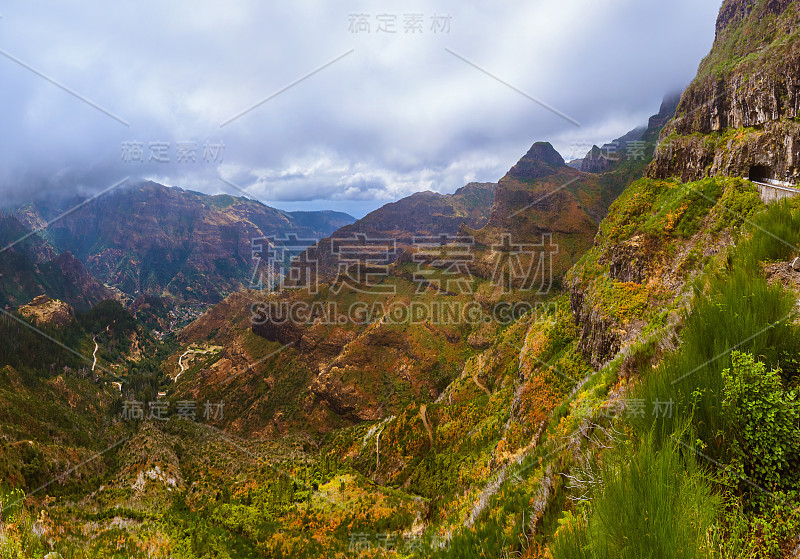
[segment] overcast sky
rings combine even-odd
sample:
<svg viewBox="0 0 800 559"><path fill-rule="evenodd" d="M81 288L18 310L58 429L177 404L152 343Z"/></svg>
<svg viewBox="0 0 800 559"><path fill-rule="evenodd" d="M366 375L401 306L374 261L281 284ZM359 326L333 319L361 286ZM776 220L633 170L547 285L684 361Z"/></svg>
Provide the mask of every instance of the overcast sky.
<svg viewBox="0 0 800 559"><path fill-rule="evenodd" d="M348 2L262 1L80 1L0 0L0 111L0 193L5 202L70 191L97 192L129 176L211 193L245 191L266 203L285 209L339 209L358 217L384 203L424 189L448 193L471 181L497 181L535 141L550 141L567 159L582 156L591 145L616 138L657 112L663 94L687 85L711 47L720 0L537 0L464 3L449 0Z"/></svg>

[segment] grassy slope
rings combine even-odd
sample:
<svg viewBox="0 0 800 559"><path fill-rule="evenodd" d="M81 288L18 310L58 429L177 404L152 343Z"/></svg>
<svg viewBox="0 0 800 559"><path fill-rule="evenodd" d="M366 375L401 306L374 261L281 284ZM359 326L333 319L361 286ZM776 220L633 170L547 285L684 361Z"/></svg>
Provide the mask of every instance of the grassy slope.
<svg viewBox="0 0 800 559"><path fill-rule="evenodd" d="M578 350L578 339L565 296L546 297L538 311L513 324L476 332L489 343L476 350L467 340L470 329L400 327L415 359L370 345L362 327L347 355L360 356L341 378L358 383L367 398L378 397L371 405L389 405L388 419L349 426L333 416L303 418L303 391L308 384L300 354L293 349L253 370L232 386L213 385L203 393L192 391L197 379L223 361L244 356L250 364L273 352L276 345L250 333L246 294L210 311L223 316L195 323L169 361L130 366L129 382L137 387L130 397L146 401L157 390L166 388L173 408L181 398L226 399L226 426L249 431L282 413L281 443L237 439L216 430L213 422L188 423L174 417L167 423L119 424L120 398L109 404L111 425L132 437L89 477L82 467L66 477L77 478L71 498L55 501L29 500L30 512L18 508L9 533L24 532L32 514L44 514L45 536L11 538L5 551L21 545L29 556L43 555L52 536L64 556L175 556L322 555L323 550L337 556L359 555L354 536L368 540L360 546L364 556L380 554L381 538L391 533L399 555L415 552L419 556L472 545L459 527L474 524L473 533L482 537L489 531L499 538L486 540L487 549L517 547L508 537L530 536L531 516L509 523L508 510L516 517L534 502L534 520L551 530L555 517L544 509L563 483L536 462L552 454L553 429L569 414L568 395L593 372ZM215 350L193 359L176 388L162 376L177 371L177 356L200 340L226 346L226 355ZM393 274L398 299L435 300L441 296L432 291L418 297L410 279L416 267L400 261ZM593 186L621 189L644 165L623 165L613 174L589 178ZM405 363L415 365L421 355L426 367L411 370L411 385L375 375L377 361L392 373ZM477 275L475 289L479 301L537 299L529 293L497 294ZM611 200L598 198L599 189L574 187L568 196L589 208L605 207ZM322 424L344 427L313 443L301 431ZM113 368L128 347L102 349L103 364ZM501 483L523 466L526 483L520 488ZM269 399L261 398L265 372L277 378ZM592 390L606 390L613 377L592 377ZM343 304L360 299L345 291L335 297ZM84 333L80 348L91 354L92 343ZM577 258L583 249L569 251L569 258ZM532 218L522 213L519 218L527 224ZM70 405L54 397L55 406Z"/></svg>

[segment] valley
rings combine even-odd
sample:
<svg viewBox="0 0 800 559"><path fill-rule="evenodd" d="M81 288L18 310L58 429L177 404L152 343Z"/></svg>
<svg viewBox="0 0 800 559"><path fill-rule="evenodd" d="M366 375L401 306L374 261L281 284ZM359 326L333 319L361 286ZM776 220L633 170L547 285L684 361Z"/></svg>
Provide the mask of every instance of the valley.
<svg viewBox="0 0 800 559"><path fill-rule="evenodd" d="M668 95L648 123L569 162L541 137L495 182L470 182L450 195L418 191L356 219L340 211L285 212L243 196L210 195L148 181L126 185L93 201L45 199L0 212L0 429L0 558L417 558L800 558L800 274L791 264L800 254L800 197L794 195L800 160L799 5L787 0L725 0L720 9L713 48L682 95Z"/></svg>

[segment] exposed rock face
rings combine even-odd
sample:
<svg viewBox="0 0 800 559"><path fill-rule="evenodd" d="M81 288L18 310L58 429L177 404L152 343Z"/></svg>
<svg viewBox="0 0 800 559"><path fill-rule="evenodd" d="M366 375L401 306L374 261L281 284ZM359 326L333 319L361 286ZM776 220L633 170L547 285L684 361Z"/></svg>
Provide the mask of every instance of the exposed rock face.
<svg viewBox="0 0 800 559"><path fill-rule="evenodd" d="M692 84L685 93L678 108L678 117L665 131L685 135L698 132L703 134L730 128L755 127L783 118L794 118L800 115L800 75L796 70L800 55L800 45L794 42L781 52L771 52L757 62L743 62L731 75L720 79L716 76L710 76Z"/></svg>
<svg viewBox="0 0 800 559"><path fill-rule="evenodd" d="M702 63L697 77L682 96L675 119L664 127L656 158L647 174L657 178L677 176L686 181L714 175L747 176L752 166L766 166L772 178L797 182L800 176L800 43L792 37L800 22L800 7L787 0L774 0L758 3L753 0L727 0L721 9L717 25L717 37L711 53Z"/></svg>
<svg viewBox="0 0 800 559"><path fill-rule="evenodd" d="M598 146L594 145L581 162L580 169L582 172L595 173L600 173L609 169L613 162L608 151L605 151Z"/></svg>
<svg viewBox="0 0 800 559"><path fill-rule="evenodd" d="M639 235L621 243L612 250L609 256L609 276L613 279L622 282L630 282L643 283L648 273L648 267L650 263L648 256L652 251L646 251L643 245L646 241Z"/></svg>
<svg viewBox="0 0 800 559"><path fill-rule="evenodd" d="M728 25L742 20L749 16L757 0L725 0L720 10L716 25L716 33L717 37Z"/></svg>
<svg viewBox="0 0 800 559"><path fill-rule="evenodd" d="M731 25L746 19L751 13L758 0L725 0L720 10L716 26L716 32L718 36ZM763 13L777 15L782 13L792 4L793 0L767 0L763 6Z"/></svg>
<svg viewBox="0 0 800 559"><path fill-rule="evenodd" d="M354 385L344 386L340 378L338 367L333 367L316 376L311 386L312 393L324 404L340 416L358 421L380 419L374 408L365 408L363 399L359 395Z"/></svg>
<svg viewBox="0 0 800 559"><path fill-rule="evenodd" d="M36 324L42 326L63 326L71 322L74 317L74 311L70 306L62 301L51 299L45 295L35 297L30 303L19 308L18 311L20 315L31 320Z"/></svg>
<svg viewBox="0 0 800 559"><path fill-rule="evenodd" d="M686 182L717 175L749 177L754 166L768 169L769 178L784 180L797 183L800 176L800 124L791 120L782 119L766 123L758 129L743 131L737 135L717 141L713 136L692 135L671 137L658 147L655 160L647 173L654 178L664 178L675 176Z"/></svg>
<svg viewBox="0 0 800 559"><path fill-rule="evenodd" d="M264 305L260 307L253 307L253 324L252 328L253 332L265 338L270 341L276 341L284 345L290 344L299 346L303 332L302 328L291 320L286 316L278 316L278 313L283 307L279 305Z"/></svg>
<svg viewBox="0 0 800 559"><path fill-rule="evenodd" d="M666 125L668 121L674 117L682 96L682 92L673 92L665 96L663 100L658 113L650 117L648 124L648 129L656 129L661 128Z"/></svg>
<svg viewBox="0 0 800 559"><path fill-rule="evenodd" d="M563 158L553 147L549 142L536 142L529 150L507 173L507 177L519 180L534 180L552 174L555 168L566 166Z"/></svg>
<svg viewBox="0 0 800 559"><path fill-rule="evenodd" d="M579 337L578 348L589 360L594 368L601 368L605 362L619 351L622 338L618 331L618 326L614 321L604 317L597 308L584 304L585 293L575 285L570 291L570 307L579 330Z"/></svg>
<svg viewBox="0 0 800 559"><path fill-rule="evenodd" d="M597 305L595 289L590 282L579 280L581 274L577 274L569 280L570 294L570 306L579 334L578 348L595 368L600 368L620 350L627 336L622 324L610 317L603 314ZM600 260L609 264L608 277L617 282L642 284L647 282L650 278L661 247L657 239L648 239L641 235L637 235L617 243L607 243L599 233L593 250L600 251L599 246L604 246Z"/></svg>

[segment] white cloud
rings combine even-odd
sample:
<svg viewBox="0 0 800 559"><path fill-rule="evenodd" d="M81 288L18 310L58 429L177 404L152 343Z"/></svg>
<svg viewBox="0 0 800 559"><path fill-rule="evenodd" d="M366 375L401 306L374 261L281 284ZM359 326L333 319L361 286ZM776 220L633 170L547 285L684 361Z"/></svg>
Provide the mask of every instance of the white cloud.
<svg viewBox="0 0 800 559"><path fill-rule="evenodd" d="M218 177L246 186L266 201L348 200L361 201L395 199L423 188L450 193L470 180L495 181L537 140L551 141L563 153L577 142L602 143L622 134L656 111L663 93L687 84L712 43L718 0L677 0L669 4L647 0L568 0L504 1L466 5L451 0L403 3L398 1L329 3L185 0L63 3L47 0L35 3L10 2L0 21L1 48L131 124L128 128L5 57L0 57L0 103L4 125L0 140L0 191L8 198L83 186L100 189L127 175L158 178L168 183L211 192L230 190ZM192 164L127 164L121 160L121 143L128 140L171 143L182 141L225 142L224 160ZM353 48L353 53L223 127L219 124ZM581 122L580 129L446 51L446 47L475 63L487 72ZM371 33L350 34L348 18L353 13L368 14ZM423 34L404 34L404 15L410 13L424 14ZM376 33L377 14L396 15L397 34ZM451 14L450 33L431 33L433 14Z"/></svg>

